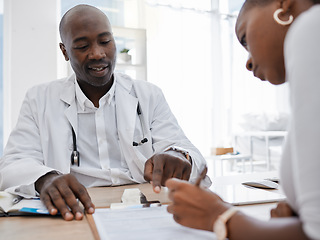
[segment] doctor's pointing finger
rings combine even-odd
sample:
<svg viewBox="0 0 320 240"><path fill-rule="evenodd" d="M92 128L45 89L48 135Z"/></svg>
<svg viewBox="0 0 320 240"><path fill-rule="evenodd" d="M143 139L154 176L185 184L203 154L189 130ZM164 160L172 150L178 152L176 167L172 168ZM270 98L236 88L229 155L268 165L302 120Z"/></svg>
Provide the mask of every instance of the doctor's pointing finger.
<svg viewBox="0 0 320 240"><path fill-rule="evenodd" d="M156 154L151 157L145 164L144 177L146 181L152 182L154 192L159 193L161 190L161 186L165 186L165 181L171 178L176 178L185 180L189 180L192 167L191 159L188 159L189 155L176 150L170 150L163 153Z"/></svg>

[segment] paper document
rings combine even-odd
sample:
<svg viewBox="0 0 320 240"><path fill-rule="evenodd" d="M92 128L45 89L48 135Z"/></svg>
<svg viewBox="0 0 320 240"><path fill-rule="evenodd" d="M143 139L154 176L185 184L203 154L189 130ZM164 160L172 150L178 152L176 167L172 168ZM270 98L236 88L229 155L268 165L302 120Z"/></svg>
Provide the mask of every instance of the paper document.
<svg viewBox="0 0 320 240"><path fill-rule="evenodd" d="M215 233L211 232L184 227L174 221L173 216L167 212L166 205L165 206L146 208L112 210L108 208L104 209L97 209L93 215L94 220L101 240L128 240L132 239L147 240L153 239L151 240L181 239L185 240L204 239L212 240L216 239Z"/></svg>

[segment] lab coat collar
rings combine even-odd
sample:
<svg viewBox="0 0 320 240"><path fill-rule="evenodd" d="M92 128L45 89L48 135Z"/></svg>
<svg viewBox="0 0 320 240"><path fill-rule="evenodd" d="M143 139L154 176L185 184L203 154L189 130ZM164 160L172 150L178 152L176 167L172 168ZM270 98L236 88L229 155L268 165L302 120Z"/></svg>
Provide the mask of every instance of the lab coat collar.
<svg viewBox="0 0 320 240"><path fill-rule="evenodd" d="M86 108L96 109L94 105L93 104L82 91L76 79L74 80L75 84L76 100L78 104L78 105L83 112L87 109ZM108 92L103 96L101 97L99 101L99 105L102 106L106 104L108 104L110 105L115 93L116 78L115 77L112 85Z"/></svg>
<svg viewBox="0 0 320 240"><path fill-rule="evenodd" d="M69 105L71 105L75 100L75 74L72 74L70 77L66 78L66 82L65 86L62 90L60 95L60 99Z"/></svg>
<svg viewBox="0 0 320 240"><path fill-rule="evenodd" d="M76 90L76 79L75 74L72 74L71 76L66 79L66 83L64 88L62 90L60 95L60 99L68 105L68 106L64 112L66 117L70 123L74 130L77 136L78 129L77 116ZM127 82L125 89L129 89L130 87L128 83ZM116 80L115 83L117 82Z"/></svg>
<svg viewBox="0 0 320 240"><path fill-rule="evenodd" d="M60 95L61 100L70 105L75 101L75 74L72 74L71 76L66 79L66 85L64 89L62 91ZM132 79L128 76L123 74L118 73L114 73L114 78L115 78L114 82L120 87L114 87L119 89L114 90L117 91L120 89L130 95L132 92L135 98L135 94L133 88L133 83Z"/></svg>

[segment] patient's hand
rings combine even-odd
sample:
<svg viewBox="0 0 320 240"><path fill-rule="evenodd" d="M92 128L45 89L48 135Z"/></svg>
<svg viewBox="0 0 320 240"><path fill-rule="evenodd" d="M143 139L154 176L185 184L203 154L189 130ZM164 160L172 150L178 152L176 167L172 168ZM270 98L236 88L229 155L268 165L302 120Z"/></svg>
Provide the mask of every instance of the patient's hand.
<svg viewBox="0 0 320 240"><path fill-rule="evenodd" d="M83 185L79 183L77 179L71 174L59 175L55 173L48 173L37 180L35 184L36 190L40 193L40 197L42 201L48 210L51 215L56 215L59 210L62 216L65 220L74 220L72 219L81 220L83 217L83 212L80 207L77 198L78 198L85 208L86 212L90 214L94 213L95 206L91 201L91 199L86 189Z"/></svg>
<svg viewBox="0 0 320 240"><path fill-rule="evenodd" d="M173 217L176 222L184 226L199 229L210 231L213 231L213 223L216 221L217 217L231 207L231 205L224 202L219 196L212 192L201 188L188 182L172 178L165 183L169 190L169 199L172 201L167 208L168 212L173 214Z"/></svg>
<svg viewBox="0 0 320 240"><path fill-rule="evenodd" d="M296 215L287 202L279 202L276 208L272 209L271 209L270 213L272 218L288 217L295 216L297 216Z"/></svg>

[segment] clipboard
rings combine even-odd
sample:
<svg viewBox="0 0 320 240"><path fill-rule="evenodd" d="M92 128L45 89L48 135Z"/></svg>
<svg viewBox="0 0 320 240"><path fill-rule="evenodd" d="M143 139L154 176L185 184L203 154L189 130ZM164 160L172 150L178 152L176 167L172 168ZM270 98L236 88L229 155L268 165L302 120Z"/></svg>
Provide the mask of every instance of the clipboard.
<svg viewBox="0 0 320 240"><path fill-rule="evenodd" d="M125 189L121 199L123 201L120 203L112 203L108 208L116 210L119 209L134 209L152 207L160 207L161 205L160 201L154 200L156 201L148 201L145 195L137 188L133 188L131 189ZM85 214L86 217L93 235L96 240L100 240L100 236L93 216L92 214ZM104 208L95 208L98 209L106 209Z"/></svg>
<svg viewBox="0 0 320 240"><path fill-rule="evenodd" d="M148 240L177 239L192 240L196 239L209 240L216 240L214 232L190 228L181 225L174 221L173 217L167 210L166 204L159 207L134 209L127 209L111 210L110 208L96 209L96 213L92 217L94 220L96 226L95 239L108 240Z"/></svg>

